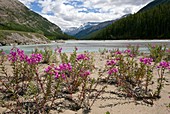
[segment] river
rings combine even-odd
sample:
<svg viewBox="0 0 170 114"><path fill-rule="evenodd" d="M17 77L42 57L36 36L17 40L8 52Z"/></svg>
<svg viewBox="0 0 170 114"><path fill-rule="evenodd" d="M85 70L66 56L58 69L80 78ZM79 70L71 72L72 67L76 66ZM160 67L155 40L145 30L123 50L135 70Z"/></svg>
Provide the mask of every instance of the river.
<svg viewBox="0 0 170 114"><path fill-rule="evenodd" d="M77 49L78 47L78 52L88 51L91 52L95 52L99 51L99 49L103 50L104 49L109 49L107 50L115 49L119 48L121 50L125 50L128 45L138 46L140 47L139 50L143 52L148 52L147 46L149 43L154 45L157 44L166 44L169 49L170 47L170 40L102 40L98 41L94 40L67 40L69 41L65 41L65 43L53 43L45 44L27 45L21 45L15 46L25 51L25 53L29 54L30 53L36 48L42 50L46 47L49 47L54 50L55 49L58 47L59 47L63 48L63 52L72 52L76 45ZM0 49L2 49L7 53L9 53L10 49L14 46L1 46Z"/></svg>

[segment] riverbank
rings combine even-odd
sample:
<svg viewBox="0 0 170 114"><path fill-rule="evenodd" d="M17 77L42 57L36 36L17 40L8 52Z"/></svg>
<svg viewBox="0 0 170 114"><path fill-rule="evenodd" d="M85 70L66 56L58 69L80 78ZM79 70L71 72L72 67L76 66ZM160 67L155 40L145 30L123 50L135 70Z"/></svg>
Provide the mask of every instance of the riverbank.
<svg viewBox="0 0 170 114"><path fill-rule="evenodd" d="M98 84L97 90L99 90L104 86L106 85L107 87L102 93L95 101L89 113L92 114L105 114L106 112L110 112L110 114L115 114L113 113L120 114L127 114L125 113L133 114L137 114L135 113L142 114L169 114L170 112L170 107L168 107L169 103L170 103L169 99L170 93L169 89L170 87L170 72L166 71L164 76L166 80L164 84L164 86L161 92L161 97L162 98L153 100L153 104L147 103L146 101L151 102L150 101L150 99L146 99L145 103L143 100L137 100L132 97L127 97L122 94L118 90L117 86L112 82L106 83L107 81L106 82L100 81L99 86ZM105 52L101 53L97 52L98 53L94 52L88 54L94 58L94 69L88 77L89 77L89 79L95 78L96 79L100 76L100 72L102 73L101 75L101 79L103 79L108 76L108 73L104 71L106 64L110 57L111 57L110 52ZM49 113L51 114L55 114L61 111L60 113L63 114L83 114L83 109L81 108L75 111L76 110L70 110L72 109L72 105L68 99L64 98L57 98L55 102L58 108L52 109L51 109ZM154 67L153 74L153 84L149 85L151 89L155 89L158 76L156 67L155 69ZM40 76L44 76L44 69L46 69L48 65L49 64L44 64L40 63L39 66L39 70ZM9 62L6 62L5 65L9 74L11 73L12 75L12 68ZM149 55L147 54L145 55L141 55L134 58L138 60L143 56L147 57ZM3 113L3 111L7 111L5 110L7 109L1 106L0 108L0 112ZM59 54L58 57L58 62L53 64L59 65L61 61L60 62ZM67 53L68 57L70 57L72 53ZM0 98L2 99L3 95L1 92ZM66 95L69 94L64 92L63 95ZM73 94L74 97L78 94ZM80 53L76 54L80 56ZM1 85L2 87L2 82Z"/></svg>

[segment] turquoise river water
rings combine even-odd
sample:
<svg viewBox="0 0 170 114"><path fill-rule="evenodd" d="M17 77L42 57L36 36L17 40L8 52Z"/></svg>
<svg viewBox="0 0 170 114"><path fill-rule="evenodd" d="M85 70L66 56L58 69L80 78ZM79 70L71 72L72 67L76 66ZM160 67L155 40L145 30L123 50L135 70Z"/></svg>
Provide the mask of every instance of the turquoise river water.
<svg viewBox="0 0 170 114"><path fill-rule="evenodd" d="M103 40L99 41L89 40L68 40L70 41L65 41L65 43L53 43L45 44L27 45L21 45L15 46L23 50L27 53L29 54L30 53L36 48L42 50L46 47L50 47L52 49L57 49L55 48L59 47L63 48L63 52L72 52L76 45L77 49L78 47L78 52L88 51L91 52L95 52L99 51L99 49L103 50L104 49L109 49L107 50L115 49L119 48L121 50L125 50L128 45L132 45L134 46L139 45L140 48L138 49L142 52L148 52L147 46L149 43L154 45L157 44L166 44L168 48L169 46L170 48L170 40ZM14 46L1 46L0 49L2 49L7 53L9 53L10 49Z"/></svg>

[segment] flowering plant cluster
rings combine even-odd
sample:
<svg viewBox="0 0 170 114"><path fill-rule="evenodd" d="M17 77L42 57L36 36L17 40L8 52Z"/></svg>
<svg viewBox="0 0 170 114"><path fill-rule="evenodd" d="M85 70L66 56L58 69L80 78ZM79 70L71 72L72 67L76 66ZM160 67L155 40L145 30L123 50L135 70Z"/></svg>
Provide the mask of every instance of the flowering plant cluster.
<svg viewBox="0 0 170 114"><path fill-rule="evenodd" d="M152 65L150 64L154 61L153 60L152 58L140 58L140 62L147 65Z"/></svg>
<svg viewBox="0 0 170 114"><path fill-rule="evenodd" d="M157 51L153 53L161 52L161 57L157 57L160 58L159 63L156 57L160 55L152 55L148 56L140 55L140 57L134 57L140 53L138 51L139 47L131 46L124 51L117 50L111 51L109 53L105 53L107 57L106 62L104 59L105 65L105 69L101 70L94 66L94 59L91 53L86 52L82 53L77 53L78 48L75 48L73 52L69 55L62 52L62 48L58 48L53 52L52 50L45 48L44 51L40 51L37 49L33 53L29 55L25 54L23 50L16 48L12 48L9 54L7 56L3 51L0 51L0 69L3 76L0 77L1 87L0 92L3 96L2 101L3 106L7 108L10 113L49 113L50 109L63 108L61 107L73 108L73 110L77 110L83 108L89 110L92 106L96 100L104 91L109 82L115 82L116 86L120 92L124 94L126 98L127 97L132 97L136 100L138 99L149 102L148 98L151 99L153 105L153 99L159 98L165 81L165 74L170 68L170 62L162 56L165 55L163 49L156 49ZM157 86L156 91L151 87L154 81L153 78L153 71L157 70L158 74L157 83L156 81ZM99 77L93 79L91 74L95 71L93 70L99 70ZM98 86L103 78L102 75L106 75L106 85L102 84ZM65 99L60 103L58 103L58 99ZM150 50L156 50L154 49L160 46L155 46ZM11 67L5 67L8 65L5 63L10 63ZM66 102L68 102L72 105L68 107ZM8 73L8 68L12 70ZM54 61L55 58L58 61ZM7 102L8 100L13 102Z"/></svg>
<svg viewBox="0 0 170 114"><path fill-rule="evenodd" d="M64 63L62 64L60 64L59 67L55 66L53 65L55 64L48 66L45 70L45 72L50 75L54 75L56 79L60 77L62 77L64 80L66 77L66 73L69 74L67 73L72 71L72 68L71 63L66 63L68 64Z"/></svg>
<svg viewBox="0 0 170 114"><path fill-rule="evenodd" d="M140 98L144 99L149 97L154 98L156 97L157 98L160 94L161 89L163 86L164 73L166 69L168 70L170 66L170 63L165 61L160 62L156 68L158 68L158 75L160 75L157 82L158 87L157 88L155 91L150 88L150 84L152 84L153 80L153 70L155 67L156 66L154 62L153 58L149 57L142 57L138 59L133 57L128 56L126 56L131 54L132 50L128 49L126 49L123 55L122 52L118 51L114 52L115 56L110 55L109 60L107 60L106 65L106 71L108 72L108 76L107 79L109 83L109 80L116 80L116 82L117 86L122 88L121 91L126 93L125 94L128 96L133 97L136 99ZM140 89L140 93L139 91Z"/></svg>
<svg viewBox="0 0 170 114"><path fill-rule="evenodd" d="M9 55L8 56L8 60L13 62L20 61L25 61L26 57L23 50L21 50L17 48L12 48Z"/></svg>
<svg viewBox="0 0 170 114"><path fill-rule="evenodd" d="M89 60L89 57L85 54L79 54L76 59L76 60L80 61L81 60Z"/></svg>
<svg viewBox="0 0 170 114"><path fill-rule="evenodd" d="M38 93L38 88L32 83L35 79L36 76L37 78L37 85L38 83L38 69L39 69L38 65L42 60L42 55L37 53L34 53L30 55L31 56L25 54L23 50L13 47L10 52L7 56L8 59L7 60L11 63L12 69L12 73L8 73L5 62L7 61L3 61L1 64L1 68L2 72L5 76L5 78L0 78L0 80L4 89L3 92L3 93L7 93L3 96L8 98L9 94L13 99L14 103L14 105L8 102L4 102L4 106L5 106L10 109L13 113L22 113L23 110L21 110L23 106L24 101L20 100L21 95L22 96L26 96L28 92L29 93L33 94L33 93L29 91L36 90L37 90ZM35 87L31 89L29 88L33 86L29 86L32 85ZM18 110L17 107L20 107ZM8 83L6 82L8 79Z"/></svg>
<svg viewBox="0 0 170 114"><path fill-rule="evenodd" d="M109 75L113 75L111 74L116 73L118 72L118 69L116 68L111 68L108 72Z"/></svg>
<svg viewBox="0 0 170 114"><path fill-rule="evenodd" d="M48 47L46 47L42 50L40 50L37 48L36 47L33 53L37 54L41 54L42 56L42 61L41 62L45 64L49 64L55 62L57 63L56 56L56 52L52 52L54 51L50 48Z"/></svg>
<svg viewBox="0 0 170 114"><path fill-rule="evenodd" d="M106 63L107 66L109 67L108 74L111 75L114 73L117 73L118 71L119 70L115 67L117 62L115 61L117 60L111 59L113 60L108 60Z"/></svg>
<svg viewBox="0 0 170 114"><path fill-rule="evenodd" d="M119 50L119 49L112 51L114 52L110 51L111 56L113 57L114 56L116 60L120 60L121 58L126 56L128 60L130 56L130 58L132 58L136 57L139 53L138 48L139 50L139 47L135 48L135 46L129 46L126 50L122 51ZM113 52L114 54L115 55L112 54Z"/></svg>
<svg viewBox="0 0 170 114"><path fill-rule="evenodd" d="M88 97L86 94L97 86L93 87L95 80L90 80L89 76L94 68L93 62L93 58L91 57L89 53L79 54L77 56L77 49L71 54L70 58L64 53L62 53L62 48L59 48L55 54L58 53L62 63L58 65L54 63L48 66L44 69L44 73L40 75L40 63L45 60L44 58L51 56L51 53L45 52L45 55L38 53L40 51L36 50L30 55L25 54L23 50L16 48L12 48L8 56L7 54L8 59L12 66L12 75L8 73L5 67L5 61L2 62L1 67L2 71L6 78L0 79L2 85L6 94L7 96L9 91L9 95L13 97L13 105L9 102L4 102L4 106L8 108L11 112L16 113L24 113L25 111L28 113L45 113L49 110L54 106L54 102L57 98L61 92L65 91L71 95L73 94L77 94L75 98L71 97L72 100L74 100L78 107L85 107L89 109L93 104L95 100L90 104L90 102L86 102L88 98L86 98L91 96L91 92ZM30 103L35 107L24 106L29 105L26 103ZM22 95L25 99L24 101L21 99ZM67 98L67 94L62 97ZM95 98L100 95L98 93ZM78 94L76 93L79 89ZM49 101L51 103L49 106ZM8 80L8 83L5 81Z"/></svg>
<svg viewBox="0 0 170 114"><path fill-rule="evenodd" d="M118 50L118 51L115 52L115 55L121 55L122 53L122 52Z"/></svg>
<svg viewBox="0 0 170 114"><path fill-rule="evenodd" d="M40 63L42 59L42 55L40 54L31 54L31 56L30 57L26 56L26 60L28 64L36 64Z"/></svg>
<svg viewBox="0 0 170 114"><path fill-rule="evenodd" d="M129 49L127 49L123 52L129 54L131 53L131 50Z"/></svg>
<svg viewBox="0 0 170 114"><path fill-rule="evenodd" d="M8 60L14 63L18 61L21 62L27 62L29 64L39 64L37 63L41 62L42 58L42 55L40 54L31 54L31 56L30 57L23 52L25 51L18 49L20 48L12 48L9 55L8 56Z"/></svg>
<svg viewBox="0 0 170 114"><path fill-rule="evenodd" d="M3 50L2 48L0 51L0 55L5 55L6 54Z"/></svg>
<svg viewBox="0 0 170 114"><path fill-rule="evenodd" d="M135 46L130 45L126 47L128 48L124 51L126 51L127 54L127 51L126 50L128 50L128 55L130 55L132 57L137 57L135 56L139 55L139 45ZM130 51L130 52L129 53L129 51Z"/></svg>
<svg viewBox="0 0 170 114"><path fill-rule="evenodd" d="M80 76L85 77L86 77L92 73L88 70L86 71L84 71L80 73Z"/></svg>
<svg viewBox="0 0 170 114"><path fill-rule="evenodd" d="M155 91L154 95L158 97L160 97L160 94L162 89L164 85L165 79L164 75L166 70L169 70L170 72L170 62L165 61L161 61L158 65L157 67L158 71L157 69L158 74L157 85L157 91Z"/></svg>
<svg viewBox="0 0 170 114"><path fill-rule="evenodd" d="M107 65L116 65L116 61L114 60L108 60L107 63Z"/></svg>
<svg viewBox="0 0 170 114"><path fill-rule="evenodd" d="M148 44L148 49L150 53L150 57L155 61L155 64L160 62L163 58L165 55L166 49L166 45L156 45Z"/></svg>
<svg viewBox="0 0 170 114"><path fill-rule="evenodd" d="M51 77L55 78L55 82L56 80L57 84L60 79L60 87L64 89L61 90L64 91L69 94L69 99L71 99L76 103L77 107L82 107L86 109L90 109L96 99L100 94L100 91L96 93L96 94L94 98L90 104L90 98L93 94L94 97L95 92L93 92L91 91L97 87L95 80L90 78L91 72L92 72L94 68L93 61L94 61L92 56L88 53L86 52L81 54L77 54L78 47L77 49L76 47L74 51L69 57L66 53L62 53L62 48L57 48L56 52L59 54L59 58L62 63L58 65L53 65L55 64L50 65L46 68L45 69L45 73ZM102 91L104 88L101 90Z"/></svg>
<svg viewBox="0 0 170 114"><path fill-rule="evenodd" d="M138 53L133 52L129 49L127 49L123 52L127 57L131 57L131 58L136 56ZM135 53L135 54L134 55L134 53Z"/></svg>
<svg viewBox="0 0 170 114"><path fill-rule="evenodd" d="M157 67L157 68L170 69L170 62L163 61L161 62L160 62L158 66Z"/></svg>

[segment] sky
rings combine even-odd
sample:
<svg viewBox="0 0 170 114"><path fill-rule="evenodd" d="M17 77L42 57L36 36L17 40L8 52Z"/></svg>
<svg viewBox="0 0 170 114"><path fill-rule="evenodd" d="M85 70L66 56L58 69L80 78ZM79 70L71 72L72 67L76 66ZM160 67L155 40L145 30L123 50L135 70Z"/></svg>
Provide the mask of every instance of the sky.
<svg viewBox="0 0 170 114"><path fill-rule="evenodd" d="M100 22L117 19L126 14L132 13L130 14L132 14L136 12L144 6L154 0L18 0L21 2L25 5L30 9L38 13L53 23L57 25L63 30L67 29L71 27L78 27L84 23L91 22Z"/></svg>

